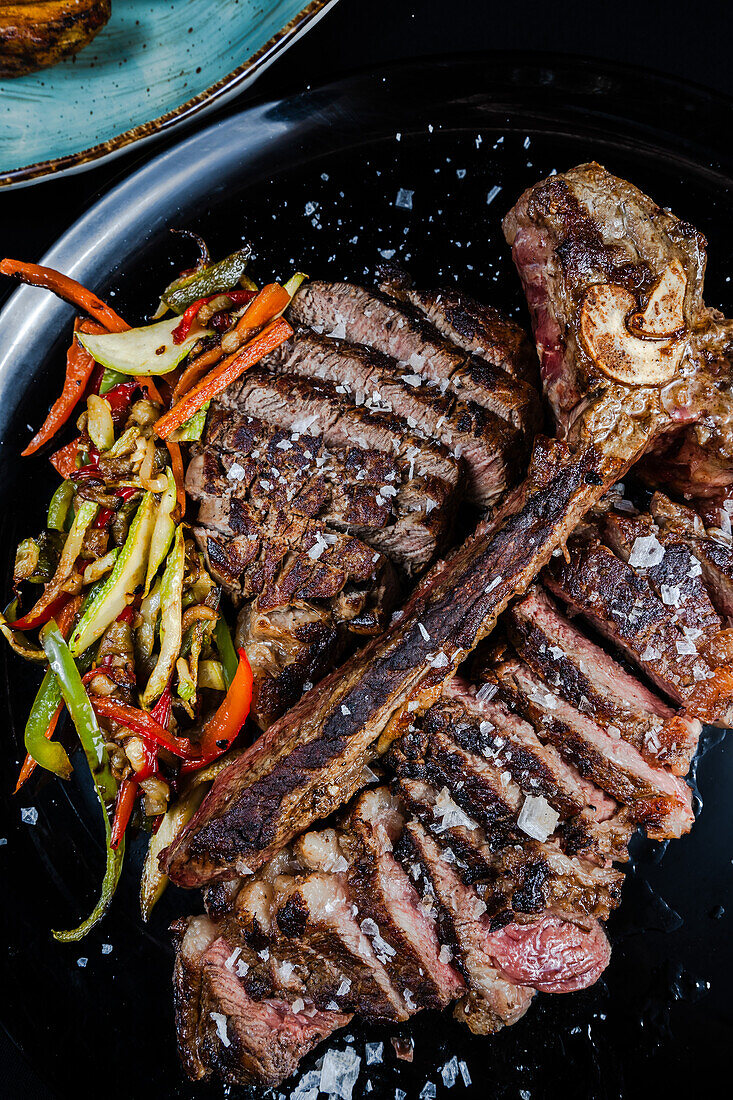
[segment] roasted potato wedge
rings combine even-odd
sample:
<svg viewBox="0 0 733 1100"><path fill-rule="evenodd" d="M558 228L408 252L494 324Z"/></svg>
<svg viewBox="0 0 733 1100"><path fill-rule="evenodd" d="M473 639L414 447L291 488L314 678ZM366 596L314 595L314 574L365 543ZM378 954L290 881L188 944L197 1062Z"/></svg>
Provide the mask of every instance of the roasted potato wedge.
<svg viewBox="0 0 733 1100"><path fill-rule="evenodd" d="M76 52L88 44L109 19L111 11L111 0L17 0L11 3L0 3L0 77L15 77L53 65Z"/></svg>

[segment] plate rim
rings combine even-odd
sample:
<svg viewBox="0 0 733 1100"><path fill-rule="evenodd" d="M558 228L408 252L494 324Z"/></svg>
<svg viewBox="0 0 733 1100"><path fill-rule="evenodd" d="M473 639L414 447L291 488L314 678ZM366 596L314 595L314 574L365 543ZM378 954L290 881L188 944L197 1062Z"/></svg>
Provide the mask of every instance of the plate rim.
<svg viewBox="0 0 733 1100"><path fill-rule="evenodd" d="M57 178L81 171L113 158L135 144L141 145L199 116L204 112L224 103L251 83L301 36L313 27L340 0L311 0L307 4L240 65L195 96L169 111L101 142L78 151L4 171L0 176L0 191L37 184L48 178Z"/></svg>

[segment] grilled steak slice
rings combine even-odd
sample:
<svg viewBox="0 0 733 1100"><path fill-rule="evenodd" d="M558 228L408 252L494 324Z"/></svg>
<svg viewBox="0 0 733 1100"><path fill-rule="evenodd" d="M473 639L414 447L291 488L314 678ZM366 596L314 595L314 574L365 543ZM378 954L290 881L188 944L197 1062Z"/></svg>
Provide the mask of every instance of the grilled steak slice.
<svg viewBox="0 0 733 1100"><path fill-rule="evenodd" d="M288 938L302 938L318 953L334 961L340 971L351 983L350 998L362 1015L372 1019L405 1020L409 1015L409 1011L401 994L390 980L384 963L394 949L375 932L372 942L366 933L373 931L363 917L360 924L353 914L352 904L343 875L314 872L304 877L278 883L276 892L278 929Z"/></svg>
<svg viewBox="0 0 733 1100"><path fill-rule="evenodd" d="M318 435L326 448L346 451L343 460L352 470L349 480L359 482L360 467L367 471L367 464L354 449L388 455L396 465L399 479L386 477L375 493L375 503L382 506L389 501L388 523L369 535L371 543L397 561L410 573L420 571L443 545L463 481L463 475L458 461L441 445L410 434L401 418L386 412L380 413L345 403L333 383L316 381L289 375L275 376L263 369L249 372L223 395L227 407L241 417L250 416L277 424L291 441L305 432ZM313 461L317 469L322 462L317 455Z"/></svg>
<svg viewBox="0 0 733 1100"><path fill-rule="evenodd" d="M251 998L237 973L235 960L238 952L219 936L215 925L206 918L190 918L188 922L181 921L176 929L178 942L174 978L176 1025L181 1059L188 1076L198 1080L217 1071L228 1083L245 1084L256 1082L278 1085L295 1071L301 1058L335 1030L348 1024L351 1015L333 1011L319 1011L311 1006L307 1012L294 1010L295 1001L282 991L265 999Z"/></svg>
<svg viewBox="0 0 733 1100"><path fill-rule="evenodd" d="M408 303L421 312L440 333L466 352L486 360L525 382L536 385L538 378L538 365L535 351L524 331L495 308L479 302L453 287L442 287L436 290L421 290L415 288L409 275L394 265L386 263L380 266L380 289L389 296Z"/></svg>
<svg viewBox="0 0 733 1100"><path fill-rule="evenodd" d="M571 560L554 559L543 575L547 586L575 612L581 613L602 634L618 645L664 692L678 703L688 699L696 684L707 679L711 669L698 651L694 636L689 638L677 624L674 611L657 597L648 581L598 541L572 540L569 546Z"/></svg>
<svg viewBox="0 0 733 1100"><path fill-rule="evenodd" d="M646 577L655 593L665 605L672 608L675 619L685 634L695 639L701 651L705 648L722 626L702 580L700 567L694 568L696 560L685 541L671 532L660 531L650 515L622 515L611 510L604 518L602 527L604 540L623 560L634 565ZM637 558L642 558L644 564L639 564Z"/></svg>
<svg viewBox="0 0 733 1100"><path fill-rule="evenodd" d="M656 839L677 837L690 830L693 819L690 790L683 781L661 768L652 768L630 744L610 734L555 694L529 667L518 660L505 662L496 672L497 678L507 696L534 726L539 736L548 740L585 775L592 776L595 783L628 808L632 819L645 825L649 835Z"/></svg>
<svg viewBox="0 0 733 1100"><path fill-rule="evenodd" d="M457 456L462 456L468 468L467 498L484 506L495 503L507 487L515 484L521 475L527 449L518 431L497 415L470 400L463 400L425 384L421 375L399 367L393 360L370 348L327 337L306 329L299 329L292 340L282 345L263 362L274 372L313 378L333 383L345 399L371 410L394 413L403 418L409 427L431 438L438 438Z"/></svg>
<svg viewBox="0 0 733 1100"><path fill-rule="evenodd" d="M280 513L318 520L335 532L349 532L394 559L410 574L424 566L442 543L457 500L459 477L455 461L428 447L427 456L408 446L402 458L394 452L349 445L327 449L323 436L276 428L246 414L234 416L221 407L210 414L206 449L190 463L186 486L205 512L202 522L224 531L249 534L268 524L267 515ZM386 447L396 438L380 431L375 442ZM430 473L437 460L439 476Z"/></svg>
<svg viewBox="0 0 733 1100"><path fill-rule="evenodd" d="M505 977L547 993L565 993L587 988L596 982L610 961L610 945L598 921L591 922L590 928L548 914L542 919L526 924L511 923L491 934L490 951Z"/></svg>
<svg viewBox="0 0 733 1100"><path fill-rule="evenodd" d="M349 872L349 886L363 927L365 917L378 929L381 939L392 948L393 953L387 952L385 966L408 1004L415 1003L421 1007L442 1008L466 989L460 975L443 960L434 921L422 909L418 895L393 853L393 843L398 839L404 824L404 817L397 801L384 787L360 794L351 813L344 842L352 860Z"/></svg>
<svg viewBox="0 0 733 1100"><path fill-rule="evenodd" d="M699 563L707 591L718 613L729 620L733 617L733 552L726 538L728 532L722 532L713 538L708 529L711 524L706 525L701 517L690 508L680 506L658 491L652 498L650 508L654 520L663 532L669 532L684 540ZM730 524L729 513L723 508L723 514L727 516Z"/></svg>
<svg viewBox="0 0 733 1100"><path fill-rule="evenodd" d="M650 764L663 764L679 775L686 775L702 727L696 719L688 719L689 737L683 745L665 726L675 712L650 690L629 674L599 646L592 642L562 615L545 591L538 585L510 609L507 618L509 635L518 654L549 686L582 713L591 717L615 736L619 735L635 747Z"/></svg>
<svg viewBox="0 0 733 1100"><path fill-rule="evenodd" d="M489 360L469 356L446 338L416 310L381 293L346 283L309 282L298 291L290 307L290 314L297 322L359 344L364 344L393 358L436 385L446 386L462 398L467 398L492 411L530 436L538 425L538 403L535 388L515 378Z"/></svg>
<svg viewBox="0 0 733 1100"><path fill-rule="evenodd" d="M534 914L550 909L581 920L590 916L605 920L620 901L623 873L610 867L603 867L563 853L555 842L544 843L525 837L520 844L511 844L497 851L493 850L484 831L464 814L458 813L446 789L443 793L421 780L399 778L396 787L406 806L437 839L446 859L454 859L463 882L479 884L477 889L485 902L492 920L504 913Z"/></svg>
<svg viewBox="0 0 733 1100"><path fill-rule="evenodd" d="M451 715L445 706L437 705L428 711L421 727L405 734L394 744L388 756L388 764L398 777L426 780L434 786L449 789L458 806L484 829L493 848L500 847L517 839L516 823L522 800L521 791L501 769L477 755L463 749L451 735Z"/></svg>
<svg viewBox="0 0 733 1100"><path fill-rule="evenodd" d="M308 695L216 779L200 810L162 859L175 882L191 886L235 875L237 860L245 859L255 868L317 818L322 817L347 800L360 787L363 769L380 737L385 748L412 702L426 710L440 685L491 628L513 594L523 590L604 489L597 484L595 451L570 453L562 444L539 440L528 479L504 510L446 562L435 567L421 582L399 619Z"/></svg>
<svg viewBox="0 0 733 1100"><path fill-rule="evenodd" d="M534 991L504 979L487 949L490 926L485 914L486 906L471 887L466 885L443 858L438 844L417 821L409 821L403 834L404 842L397 851L404 864L420 863L425 890L424 903L432 901L437 910L442 939L452 947L456 965L462 970L470 991L459 1003L454 1013L476 1034L491 1034L505 1025L516 1022L528 1010Z"/></svg>

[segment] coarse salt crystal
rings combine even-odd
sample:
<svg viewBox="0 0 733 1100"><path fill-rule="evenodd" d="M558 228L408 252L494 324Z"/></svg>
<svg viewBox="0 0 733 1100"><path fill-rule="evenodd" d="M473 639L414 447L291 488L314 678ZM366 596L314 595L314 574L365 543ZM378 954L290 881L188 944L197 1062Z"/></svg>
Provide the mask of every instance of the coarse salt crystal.
<svg viewBox="0 0 733 1100"><path fill-rule="evenodd" d="M422 622L418 622L418 628L424 640L426 641L430 640L430 635L425 627Z"/></svg>
<svg viewBox="0 0 733 1100"><path fill-rule="evenodd" d="M413 202L414 190L400 188L398 191L395 204L398 207L406 209L412 209Z"/></svg>
<svg viewBox="0 0 733 1100"><path fill-rule="evenodd" d="M383 1042L366 1042L365 1047L366 1065L372 1065L381 1064L383 1061L383 1054L384 1046Z"/></svg>
<svg viewBox="0 0 733 1100"><path fill-rule="evenodd" d="M231 1044L227 1031L227 1018L223 1013L211 1011L209 1015L215 1025L217 1034L222 1044L228 1048Z"/></svg>
<svg viewBox="0 0 733 1100"><path fill-rule="evenodd" d="M646 536L639 536L634 540L628 562L632 568L649 568L660 564L664 556L665 550L654 534Z"/></svg>
<svg viewBox="0 0 733 1100"><path fill-rule="evenodd" d="M241 947L236 947L231 953L227 959L225 963L225 967L230 970L232 970L236 961L241 953L242 949Z"/></svg>
<svg viewBox="0 0 733 1100"><path fill-rule="evenodd" d="M320 1085L320 1091L339 1100L351 1100L353 1089L359 1074L361 1063L361 1059L352 1048L347 1048L344 1052L332 1048L326 1052L321 1068Z"/></svg>
<svg viewBox="0 0 733 1100"><path fill-rule="evenodd" d="M453 953L450 947L445 944L441 946L439 954L439 961L445 964L450 963L453 957Z"/></svg>
<svg viewBox="0 0 733 1100"><path fill-rule="evenodd" d="M231 480L240 481L244 479L245 475L245 471L244 467L235 461L230 467L227 473L227 479Z"/></svg>
<svg viewBox="0 0 733 1100"><path fill-rule="evenodd" d="M32 825L36 825L38 821L38 811L36 807L32 806L32 807L21 808L21 819L25 824Z"/></svg>
<svg viewBox="0 0 733 1100"><path fill-rule="evenodd" d="M552 808L544 797L528 795L523 804L517 822L520 829L534 839L544 842L555 831L559 818L558 813Z"/></svg>

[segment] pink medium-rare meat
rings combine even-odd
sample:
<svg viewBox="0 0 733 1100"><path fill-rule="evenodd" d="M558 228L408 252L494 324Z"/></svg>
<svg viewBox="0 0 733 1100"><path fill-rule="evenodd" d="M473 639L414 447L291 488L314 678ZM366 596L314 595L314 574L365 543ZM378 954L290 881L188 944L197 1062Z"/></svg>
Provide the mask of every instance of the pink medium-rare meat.
<svg viewBox="0 0 733 1100"><path fill-rule="evenodd" d="M491 954L504 975L509 979L547 993L566 993L584 989L595 983L610 961L610 945L599 923L594 921L588 930L579 924L548 915L537 921L527 924L510 924L488 936Z"/></svg>

